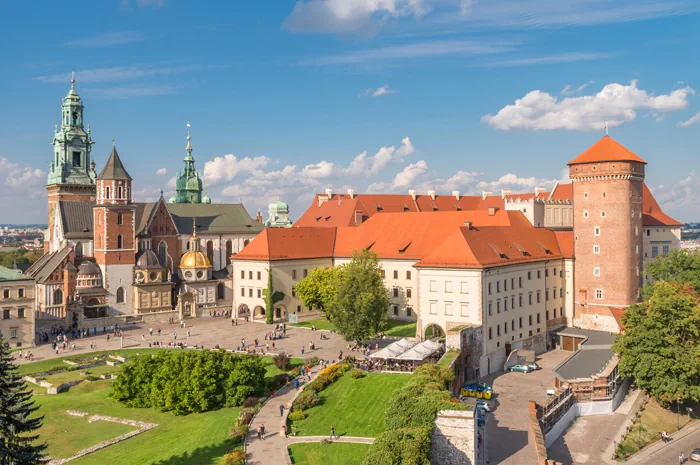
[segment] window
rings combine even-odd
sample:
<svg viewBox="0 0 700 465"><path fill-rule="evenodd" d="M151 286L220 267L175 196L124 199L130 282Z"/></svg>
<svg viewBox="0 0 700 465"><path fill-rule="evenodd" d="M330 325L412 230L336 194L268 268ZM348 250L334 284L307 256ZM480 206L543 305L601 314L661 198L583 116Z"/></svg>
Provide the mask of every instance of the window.
<svg viewBox="0 0 700 465"><path fill-rule="evenodd" d="M549 289L546 289L545 292L545 300L548 301L549 301Z"/></svg>
<svg viewBox="0 0 700 465"><path fill-rule="evenodd" d="M301 313L302 311L302 307L303 306L299 305L297 307L297 313Z"/></svg>
<svg viewBox="0 0 700 465"><path fill-rule="evenodd" d="M639 226L635 225L635 236L638 236L638 227Z"/></svg>
<svg viewBox="0 0 700 465"><path fill-rule="evenodd" d="M398 316L398 307L397 305L393 305L393 312L394 316Z"/></svg>
<svg viewBox="0 0 700 465"><path fill-rule="evenodd" d="M537 316L537 324L541 323L540 322L540 313L538 312L536 316Z"/></svg>
<svg viewBox="0 0 700 465"><path fill-rule="evenodd" d="M507 334L508 332L508 326L507 322L505 323L504 324L504 334Z"/></svg>
<svg viewBox="0 0 700 465"><path fill-rule="evenodd" d="M508 299L506 299L508 298L504 299L504 311L507 312L508 310Z"/></svg>
<svg viewBox="0 0 700 465"><path fill-rule="evenodd" d="M63 302L63 293L61 289L56 289L53 293L53 305L61 305Z"/></svg>
<svg viewBox="0 0 700 465"><path fill-rule="evenodd" d="M411 317L412 315L412 309L411 307L407 307L406 309L406 313L408 317Z"/></svg>
<svg viewBox="0 0 700 465"><path fill-rule="evenodd" d="M522 328L523 324L523 320L522 317L519 317L519 328Z"/></svg>
<svg viewBox="0 0 700 465"><path fill-rule="evenodd" d="M23 288L19 288L18 291L18 297L20 298L24 297L24 290Z"/></svg>
<svg viewBox="0 0 700 465"><path fill-rule="evenodd" d="M499 293L500 291L500 281L497 281L496 284L496 293Z"/></svg>
<svg viewBox="0 0 700 465"><path fill-rule="evenodd" d="M72 165L75 167L80 167L81 165L81 152L76 152L75 150L72 154Z"/></svg>
<svg viewBox="0 0 700 465"><path fill-rule="evenodd" d="M466 282L461 282L461 293L463 294L467 294L468 292L468 283Z"/></svg>
<svg viewBox="0 0 700 465"><path fill-rule="evenodd" d="M10 338L13 339L17 339L17 330L16 328L12 328L10 331ZM19 347L19 342L18 345Z"/></svg>
<svg viewBox="0 0 700 465"><path fill-rule="evenodd" d="M501 330L500 324L496 326L497 330L497 336L500 336L501 335L501 331L500 328Z"/></svg>
<svg viewBox="0 0 700 465"><path fill-rule="evenodd" d="M529 270L527 276L529 281L530 279L531 281L532 274Z"/></svg>
<svg viewBox="0 0 700 465"><path fill-rule="evenodd" d="M497 300L496 303L497 313L500 313L501 311L500 304L500 300Z"/></svg>
<svg viewBox="0 0 700 465"><path fill-rule="evenodd" d="M559 297L562 298L563 296L563 288L560 288L559 291Z"/></svg>
<svg viewBox="0 0 700 465"><path fill-rule="evenodd" d="M445 315L451 316L452 314L453 316L453 304L450 302L446 302L445 305Z"/></svg>
<svg viewBox="0 0 700 465"><path fill-rule="evenodd" d="M519 295L519 307L522 307L523 305L523 296L521 295Z"/></svg>
<svg viewBox="0 0 700 465"><path fill-rule="evenodd" d="M253 297L253 288L250 288L248 289L249 293L248 293L251 298Z"/></svg>
<svg viewBox="0 0 700 465"><path fill-rule="evenodd" d="M23 308L18 308L18 318L25 318L25 309Z"/></svg>
<svg viewBox="0 0 700 465"><path fill-rule="evenodd" d="M108 187L105 187L105 198L108 199L110 198L110 187L106 186Z"/></svg>
<svg viewBox="0 0 700 465"><path fill-rule="evenodd" d="M410 280L412 276L411 277L411 272L412 271L408 270L406 272L406 279L409 280Z"/></svg>
<svg viewBox="0 0 700 465"><path fill-rule="evenodd" d="M549 270L547 269L545 269L545 277L548 277L549 275Z"/></svg>
<svg viewBox="0 0 700 465"><path fill-rule="evenodd" d="M538 270L537 273L537 279L541 279L541 270Z"/></svg>
<svg viewBox="0 0 700 465"><path fill-rule="evenodd" d="M557 269L555 268L553 268L553 276L556 276L557 272Z"/></svg>
<svg viewBox="0 0 700 465"><path fill-rule="evenodd" d="M244 297L245 297L245 288L242 287L241 290L241 296Z"/></svg>
<svg viewBox="0 0 700 465"><path fill-rule="evenodd" d="M598 267L594 267L593 271L593 275L597 277L600 276L600 268Z"/></svg>
<svg viewBox="0 0 700 465"><path fill-rule="evenodd" d="M654 258L658 256L658 245L652 245L652 258Z"/></svg>
<svg viewBox="0 0 700 465"><path fill-rule="evenodd" d="M257 291L257 298L262 298L262 289L258 288Z"/></svg>
<svg viewBox="0 0 700 465"><path fill-rule="evenodd" d="M511 308L515 309L515 296L511 296Z"/></svg>
<svg viewBox="0 0 700 465"><path fill-rule="evenodd" d="M167 257L168 259L167 245L165 242L161 241L158 248L159 256L161 265L165 267L169 266L168 265L168 262Z"/></svg>
<svg viewBox="0 0 700 465"><path fill-rule="evenodd" d="M437 282L433 280L431 281L430 282L430 292L436 292L437 290Z"/></svg>
<svg viewBox="0 0 700 465"><path fill-rule="evenodd" d="M308 269L304 269L303 272L303 276L306 277L308 276Z"/></svg>
<svg viewBox="0 0 700 465"><path fill-rule="evenodd" d="M221 283L217 284L217 298L218 300L222 300L225 299L225 287L224 283L220 282Z"/></svg>
<svg viewBox="0 0 700 465"><path fill-rule="evenodd" d="M600 227L596 226L595 228L594 226L594 236L600 236Z"/></svg>
<svg viewBox="0 0 700 465"><path fill-rule="evenodd" d="M546 314L546 320L547 320L551 319L549 317L549 312L547 309ZM556 313L556 310L555 311Z"/></svg>
<svg viewBox="0 0 700 465"><path fill-rule="evenodd" d="M520 277L518 278L519 282L519 288L522 288L523 284L522 283L522 277Z"/></svg>
<svg viewBox="0 0 700 465"><path fill-rule="evenodd" d="M511 331L514 331L515 329L515 321L513 318L511 321Z"/></svg>
<svg viewBox="0 0 700 465"><path fill-rule="evenodd" d="M506 280L504 280L504 291L507 291L508 289L508 281Z"/></svg>
<svg viewBox="0 0 700 465"><path fill-rule="evenodd" d="M513 278L511 278L511 289L514 289L515 287L515 279Z"/></svg>
<svg viewBox="0 0 700 465"><path fill-rule="evenodd" d="M541 291L538 290L536 295L536 299L537 303L540 303L541 301Z"/></svg>
<svg viewBox="0 0 700 465"><path fill-rule="evenodd" d="M117 249L122 249L123 247L123 237L120 235L118 235L117 238Z"/></svg>
<svg viewBox="0 0 700 465"><path fill-rule="evenodd" d="M292 279L297 279L297 274L296 270L292 270Z"/></svg>
<svg viewBox="0 0 700 465"><path fill-rule="evenodd" d="M245 271L243 270L241 270L241 279L245 279Z"/></svg>
<svg viewBox="0 0 700 465"><path fill-rule="evenodd" d="M668 255L669 253L669 249L670 249L669 245L665 244L663 245L662 246L662 252L664 256Z"/></svg>
<svg viewBox="0 0 700 465"><path fill-rule="evenodd" d="M259 270L257 273L257 280L261 280L261 273Z"/></svg>
<svg viewBox="0 0 700 465"><path fill-rule="evenodd" d="M492 338L492 329L490 326L488 330L488 335L490 341Z"/></svg>
<svg viewBox="0 0 700 465"><path fill-rule="evenodd" d="M601 289L595 289L595 299L598 300L602 300L603 298L603 290Z"/></svg>
<svg viewBox="0 0 700 465"><path fill-rule="evenodd" d="M2 310L3 314L3 320L9 320L10 318L10 310L8 309L4 309Z"/></svg>
<svg viewBox="0 0 700 465"><path fill-rule="evenodd" d="M461 316L464 317L468 317L469 315L469 304L467 303L461 303Z"/></svg>
<svg viewBox="0 0 700 465"><path fill-rule="evenodd" d="M588 211L584 211L583 213L583 217L586 218L590 217L589 216L589 215Z"/></svg>
<svg viewBox="0 0 700 465"><path fill-rule="evenodd" d="M647 229L646 232L648 234L646 234L648 238L650 235L650 231L651 233L650 229Z"/></svg>
<svg viewBox="0 0 700 465"><path fill-rule="evenodd" d="M253 274L252 270L250 271L249 272L249 279L252 280L253 278Z"/></svg>
<svg viewBox="0 0 700 465"><path fill-rule="evenodd" d="M121 213L120 212L117 216L117 223L118 225L122 225L123 223L123 214Z"/></svg>
<svg viewBox="0 0 700 465"><path fill-rule="evenodd" d="M588 193L586 192L584 192L584 198L588 198Z"/></svg>
<svg viewBox="0 0 700 465"><path fill-rule="evenodd" d="M117 197L117 199L123 199L123 188L122 186L118 186Z"/></svg>
<svg viewBox="0 0 700 465"><path fill-rule="evenodd" d="M605 218L606 217L606 213L605 211L601 211L601 213L600 213L602 218Z"/></svg>
<svg viewBox="0 0 700 465"><path fill-rule="evenodd" d="M396 287L394 287L393 290L393 295L394 297L398 297L399 295L399 289Z"/></svg>
<svg viewBox="0 0 700 465"><path fill-rule="evenodd" d="M529 296L528 302L529 300L529 305L532 305L533 302L532 293L529 293L528 298Z"/></svg>
<svg viewBox="0 0 700 465"><path fill-rule="evenodd" d="M596 254L600 254L600 246L598 245L594 245L593 248L593 253Z"/></svg>
<svg viewBox="0 0 700 465"><path fill-rule="evenodd" d="M394 279L398 279L398 270L394 270L393 273L393 275Z"/></svg>
<svg viewBox="0 0 700 465"><path fill-rule="evenodd" d="M488 304L488 315L491 316L492 314L492 302L489 301Z"/></svg>
<svg viewBox="0 0 700 465"><path fill-rule="evenodd" d="M411 298L412 296L412 292L411 288L407 288L406 291L406 296L407 298Z"/></svg>
<svg viewBox="0 0 700 465"><path fill-rule="evenodd" d="M8 289L3 289L3 298L5 299L9 299L10 297L10 290Z"/></svg>
<svg viewBox="0 0 700 465"><path fill-rule="evenodd" d="M384 269L383 269L380 271L381 273L382 278L386 278L386 273Z"/></svg>
<svg viewBox="0 0 700 465"><path fill-rule="evenodd" d="M116 295L116 302L119 303L124 303L125 301L125 290L123 287L119 287L117 290Z"/></svg>
<svg viewBox="0 0 700 465"><path fill-rule="evenodd" d="M295 288L292 288L292 297L296 297L296 293Z"/></svg>
<svg viewBox="0 0 700 465"><path fill-rule="evenodd" d="M445 284L445 292L448 293L452 293L452 282L450 281L446 281Z"/></svg>
<svg viewBox="0 0 700 465"><path fill-rule="evenodd" d="M430 314L436 315L437 313L437 302L433 301L431 301L430 304Z"/></svg>

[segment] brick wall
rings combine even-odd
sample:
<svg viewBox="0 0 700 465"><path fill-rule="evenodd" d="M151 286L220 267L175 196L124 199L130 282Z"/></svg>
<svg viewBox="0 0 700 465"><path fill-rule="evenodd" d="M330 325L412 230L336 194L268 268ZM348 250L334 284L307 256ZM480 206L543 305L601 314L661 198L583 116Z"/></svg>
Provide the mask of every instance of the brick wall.
<svg viewBox="0 0 700 465"><path fill-rule="evenodd" d="M476 428L476 419L474 410L466 411L440 411L436 418L432 436L432 453L431 462L442 465L475 465L477 453Z"/></svg>

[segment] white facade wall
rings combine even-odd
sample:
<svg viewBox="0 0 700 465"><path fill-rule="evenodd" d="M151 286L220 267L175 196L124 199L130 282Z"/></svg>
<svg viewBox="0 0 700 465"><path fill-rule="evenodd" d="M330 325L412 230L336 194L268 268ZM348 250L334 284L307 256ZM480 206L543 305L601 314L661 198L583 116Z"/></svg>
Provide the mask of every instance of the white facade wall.
<svg viewBox="0 0 700 465"><path fill-rule="evenodd" d="M421 268L418 270L419 290L418 297L419 301L420 323L417 329L418 334L423 338L429 326L438 325L444 334L454 327L465 325L481 325L483 321L481 291L482 270L447 269L437 268Z"/></svg>
<svg viewBox="0 0 700 465"><path fill-rule="evenodd" d="M133 274L134 266L129 264L121 265L107 265L99 264L103 278L103 284L108 293L107 298L107 302L109 306L109 316L130 315L134 313L133 302ZM119 288L124 288L124 301L120 303L117 302L117 293Z"/></svg>
<svg viewBox="0 0 700 465"><path fill-rule="evenodd" d="M203 232L198 232L197 235L199 239L199 250L207 255L207 245L211 240L213 249L213 261L212 265L214 270L221 270L227 266L226 247L226 242L231 241L232 249L232 254L237 254L245 247L246 241L251 242L258 234L218 234L214 235ZM181 237L180 239L183 255L188 249L188 245L189 237Z"/></svg>
<svg viewBox="0 0 700 465"><path fill-rule="evenodd" d="M680 250L681 232L680 227L656 226L645 226L643 229L643 242L642 246L643 252L643 265L645 265L657 256L661 256L666 254L673 250Z"/></svg>

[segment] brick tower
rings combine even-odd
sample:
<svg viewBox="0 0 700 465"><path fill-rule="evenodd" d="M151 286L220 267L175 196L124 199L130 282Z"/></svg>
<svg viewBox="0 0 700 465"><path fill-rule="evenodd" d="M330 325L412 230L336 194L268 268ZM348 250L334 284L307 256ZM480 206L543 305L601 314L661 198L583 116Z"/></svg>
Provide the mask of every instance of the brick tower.
<svg viewBox="0 0 700 465"><path fill-rule="evenodd" d="M94 245L94 255L103 275L103 284L108 293L107 302L110 308L110 316L133 313L132 286L136 252L135 241L135 206L132 202L132 179L125 169L114 146L106 165L97 177L97 191L96 204L93 211L95 232Z"/></svg>
<svg viewBox="0 0 700 465"><path fill-rule="evenodd" d="M574 325L585 328L616 332L620 331L619 319L625 307L638 302L642 276L642 191L645 174L645 161L607 135L569 163L570 176L573 186L575 251L575 262L574 285L577 292L574 311Z"/></svg>
<svg viewBox="0 0 700 465"><path fill-rule="evenodd" d="M60 245L55 238L56 234L55 227L56 213L59 201L78 202L94 202L96 189L95 184L95 164L91 157L91 147L94 143L91 138L91 133L89 125L85 131L83 116L84 107L80 98L75 89L75 79L71 79L71 87L68 93L62 100L61 126L56 126L52 141L54 155L49 167L46 187L48 194L48 234L45 246L46 250L55 251Z"/></svg>

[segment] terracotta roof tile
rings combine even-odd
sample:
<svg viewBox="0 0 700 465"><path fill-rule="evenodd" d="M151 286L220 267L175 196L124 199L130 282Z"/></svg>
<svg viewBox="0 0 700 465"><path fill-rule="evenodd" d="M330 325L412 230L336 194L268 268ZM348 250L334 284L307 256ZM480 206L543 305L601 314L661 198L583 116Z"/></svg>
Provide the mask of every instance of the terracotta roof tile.
<svg viewBox="0 0 700 465"><path fill-rule="evenodd" d="M308 227L298 228L267 228L257 236L240 252L232 257L233 260L257 260L266 261L323 258L332 257L336 234L336 228Z"/></svg>
<svg viewBox="0 0 700 465"><path fill-rule="evenodd" d="M621 331L624 332L624 325L623 325L621 320L622 316L623 315L625 310L623 308L615 307L609 307L609 309L616 321Z"/></svg>
<svg viewBox="0 0 700 465"><path fill-rule="evenodd" d="M643 221L643 226L682 226L682 223L665 214L661 209L647 185L644 182L643 187L642 207Z"/></svg>
<svg viewBox="0 0 700 465"><path fill-rule="evenodd" d="M562 254L565 258L570 259L574 259L574 236L573 231L555 231L555 236Z"/></svg>
<svg viewBox="0 0 700 465"><path fill-rule="evenodd" d="M632 161L647 164L644 160L607 135L593 145L574 159L569 162L568 165L614 161Z"/></svg>
<svg viewBox="0 0 700 465"><path fill-rule="evenodd" d="M558 200L563 201L573 201L573 183L557 183L554 190L550 193L549 200L556 201Z"/></svg>

